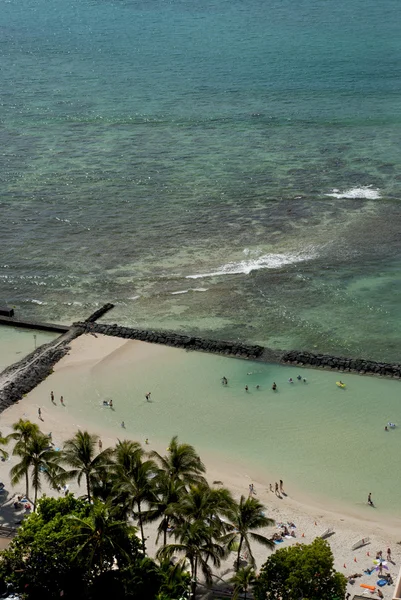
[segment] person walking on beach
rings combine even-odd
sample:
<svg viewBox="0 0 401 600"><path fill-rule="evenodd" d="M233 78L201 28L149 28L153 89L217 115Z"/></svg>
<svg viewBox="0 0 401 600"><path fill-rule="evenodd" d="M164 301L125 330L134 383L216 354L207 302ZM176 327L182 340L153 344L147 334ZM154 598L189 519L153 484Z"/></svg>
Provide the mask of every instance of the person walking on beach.
<svg viewBox="0 0 401 600"><path fill-rule="evenodd" d="M42 418L41 408L39 406L38 411L38 416L40 420L44 420Z"/></svg>
<svg viewBox="0 0 401 600"><path fill-rule="evenodd" d="M371 497L372 495L370 492L368 495L368 504L373 507L374 505L374 504Z"/></svg>
<svg viewBox="0 0 401 600"><path fill-rule="evenodd" d="M109 402L109 407L112 408L113 408L113 401L111 398Z"/></svg>
<svg viewBox="0 0 401 600"><path fill-rule="evenodd" d="M121 427L125 429L125 424L123 420L121 423Z"/></svg>
<svg viewBox="0 0 401 600"><path fill-rule="evenodd" d="M270 485L270 491L273 492L274 492L272 484L270 482L269 487Z"/></svg>
<svg viewBox="0 0 401 600"><path fill-rule="evenodd" d="M64 405L64 403L63 396L60 397L60 402L63 407Z"/></svg>
<svg viewBox="0 0 401 600"><path fill-rule="evenodd" d="M278 496L279 496L279 486L277 482L275 484L275 495Z"/></svg>
<svg viewBox="0 0 401 600"><path fill-rule="evenodd" d="M253 495L254 493L256 496L256 492L254 488L254 484L252 483L250 484L249 485L249 496Z"/></svg>
<svg viewBox="0 0 401 600"><path fill-rule="evenodd" d="M387 550L387 561L392 562L391 550L389 547Z"/></svg>
<svg viewBox="0 0 401 600"><path fill-rule="evenodd" d="M102 441L100 438L98 442L99 451L101 452L102 450Z"/></svg>
<svg viewBox="0 0 401 600"><path fill-rule="evenodd" d="M284 493L283 486L283 480L280 480L280 487L279 485L280 489L280 493L282 494Z"/></svg>
<svg viewBox="0 0 401 600"><path fill-rule="evenodd" d="M54 393L52 390L50 394L51 400L51 401L54 405L55 404Z"/></svg>

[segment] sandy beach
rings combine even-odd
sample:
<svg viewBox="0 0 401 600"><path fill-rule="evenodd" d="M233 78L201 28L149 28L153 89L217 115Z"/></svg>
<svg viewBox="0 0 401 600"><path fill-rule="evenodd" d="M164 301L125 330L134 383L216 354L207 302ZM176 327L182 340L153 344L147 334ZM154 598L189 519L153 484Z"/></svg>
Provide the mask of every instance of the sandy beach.
<svg viewBox="0 0 401 600"><path fill-rule="evenodd" d="M307 494L292 488L290 481L284 481L285 494L280 497L269 491L269 484L279 480L280 474L265 474L250 464L240 464L223 453L200 452L207 467L207 476L209 483L220 482L231 490L236 498L248 494L248 485L253 482L258 499L266 506L266 514L275 519L276 523L293 522L296 526L296 537L279 544L277 548L285 547L289 544L300 542L308 543L328 529L333 531L328 540L335 558L335 567L347 576L374 567L373 561L378 550L382 550L384 555L390 547L393 561L387 565L395 581L401 561L401 527L398 520L378 514L371 508L371 516L364 506L359 515L354 510L344 510L326 500L308 498ZM98 434L102 440L104 448L126 437L144 442L143 431L128 431L107 422L103 427L96 426L73 414L68 405L68 382L76 378L84 379L100 369L105 370L117 357L119 362L130 361L144 367L151 362L175 360L175 350L167 347L103 336L83 335L72 342L71 351L56 365L53 375L41 384L26 397L0 415L0 429L4 435L10 434L12 424L22 417L38 423L45 434L51 432L55 446L59 447L80 428ZM22 517L12 509L12 500L15 494L23 491L23 484L12 490L7 473L16 460L12 457L2 465L1 475L6 491L2 495L0 517L2 524L13 524ZM375 573L357 579L354 585L349 587L350 593L362 593L361 583L375 585L378 578ZM255 545L254 552L258 567L264 562L268 551ZM165 441L150 438L149 449L164 453ZM149 552L154 553L155 525L147 528ZM234 558L226 561L221 571L224 577L230 578ZM355 551L351 547L359 540L368 536L371 542ZM395 586L385 586L382 591L386 599L391 598ZM63 382L63 393L66 407L61 406L59 399L60 382ZM171 438L175 430L166 422L166 434ZM72 482L69 490L79 495L82 491ZM50 392L54 387L56 404L50 402ZM43 423L38 418L38 407L42 410ZM180 440L193 444L190 438ZM263 533L273 533L277 527Z"/></svg>

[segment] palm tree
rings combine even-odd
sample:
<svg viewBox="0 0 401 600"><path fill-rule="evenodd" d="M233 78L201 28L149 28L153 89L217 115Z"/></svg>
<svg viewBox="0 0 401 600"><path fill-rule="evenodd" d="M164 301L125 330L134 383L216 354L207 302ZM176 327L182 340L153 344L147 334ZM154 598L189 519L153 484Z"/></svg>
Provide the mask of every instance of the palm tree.
<svg viewBox="0 0 401 600"><path fill-rule="evenodd" d="M216 538L227 532L228 522L220 519L223 517L230 518L232 513L236 511L237 504L233 498L230 491L225 488L213 488L205 483L190 486L187 494L182 495L178 503L171 507L171 512L175 515L176 521L185 520L189 522L206 522L213 530L213 534Z"/></svg>
<svg viewBox="0 0 401 600"><path fill-rule="evenodd" d="M60 457L58 452L54 451L49 445L49 438L40 433L32 436L25 448L24 454L21 453L22 460L14 466L10 471L12 484L16 484L31 471L31 479L34 490L34 501L33 499L34 510L36 510L38 492L41 488L41 478L43 477L49 482L52 487L56 487L58 478L63 476L64 471L59 464Z"/></svg>
<svg viewBox="0 0 401 600"><path fill-rule="evenodd" d="M39 435L40 430L38 425L27 420L20 419L18 422L13 424L13 432L7 436L7 440L13 440L16 442L12 453L15 456L24 456L25 454L27 445L34 435ZM26 498L29 498L29 473L27 469L25 476L26 487L25 494Z"/></svg>
<svg viewBox="0 0 401 600"><path fill-rule="evenodd" d="M85 477L87 496L90 503L92 499L91 490L99 475L110 465L113 451L109 448L96 455L96 448L98 436L87 432L78 431L73 438L65 442L61 456L64 463L73 468L66 474L71 478L77 478L78 485L80 485L82 478Z"/></svg>
<svg viewBox="0 0 401 600"><path fill-rule="evenodd" d="M126 513L134 512L135 517L138 517L143 549L145 554L145 539L143 525L143 505L146 504L150 505L155 499L154 484L153 480L157 472L157 467L153 460L144 458L147 455L139 443L125 440L118 442L114 452L115 458L114 472L115 490L115 502L121 506Z"/></svg>
<svg viewBox="0 0 401 600"><path fill-rule="evenodd" d="M274 549L274 542L262 535L251 531L252 530L274 525L275 521L263 515L265 507L256 499L252 497L248 498L241 496L240 501L235 511L231 513L232 530L220 539L232 549L238 543L237 557L236 562L236 571L240 566L240 558L242 547L245 546L249 556L249 562L253 567L255 563L251 548L250 541L253 540L266 547Z"/></svg>
<svg viewBox="0 0 401 600"><path fill-rule="evenodd" d="M206 470L204 465L194 448L190 444L178 442L178 437L174 436L171 440L168 449L168 455L162 456L154 451L149 455L153 458L160 464L162 470L172 479L181 481L186 485L193 483L202 483L206 481L202 475Z"/></svg>
<svg viewBox="0 0 401 600"><path fill-rule="evenodd" d="M76 552L76 557L83 556L89 561L93 568L101 575L108 567L110 570L115 558L118 560L124 559L129 561L130 553L130 535L135 534L137 528L127 525L126 521L116 520L111 508L102 502L95 501L90 514L87 518L79 518L74 515L69 516L75 526L73 539L76 540L79 545Z"/></svg>
<svg viewBox="0 0 401 600"><path fill-rule="evenodd" d="M199 569L201 570L208 584L211 584L212 578L212 571L209 562L210 560L215 568L220 566L222 558L226 555L226 551L224 547L213 540L213 531L206 523L199 521L191 522L185 521L176 527L174 531L174 537L179 541L162 547L158 551L156 556L159 560L170 559L176 553L184 554L184 560L188 560L190 564L191 574L191 597L195 598L196 593L197 581Z"/></svg>
<svg viewBox="0 0 401 600"><path fill-rule="evenodd" d="M7 460L9 455L7 454L9 453L2 448L0 448L0 456L2 460ZM9 439L8 437L3 437L1 431L0 434L0 447L1 445L5 445L8 443Z"/></svg>
<svg viewBox="0 0 401 600"><path fill-rule="evenodd" d="M175 514L175 508L181 497L186 491L184 484L179 480L171 479L164 471L160 470L154 480L154 498L150 505L150 509L144 514L144 522L153 522L161 518L161 521L158 527L156 542L158 542L161 535L163 535L163 545L166 545L168 528L170 522L176 523Z"/></svg>
<svg viewBox="0 0 401 600"><path fill-rule="evenodd" d="M238 570L231 580L234 584L234 592L232 600L237 600L240 592L244 592L244 600L246 600L247 596L247 592L250 586L254 584L256 580L256 573L254 569L250 564L246 566L238 569Z"/></svg>
<svg viewBox="0 0 401 600"><path fill-rule="evenodd" d="M188 590L191 576L188 570L188 563L184 558L184 561L180 561L173 565L170 560L166 558L160 562L159 573L162 577L162 581L157 598L163 599L164 598L182 598Z"/></svg>

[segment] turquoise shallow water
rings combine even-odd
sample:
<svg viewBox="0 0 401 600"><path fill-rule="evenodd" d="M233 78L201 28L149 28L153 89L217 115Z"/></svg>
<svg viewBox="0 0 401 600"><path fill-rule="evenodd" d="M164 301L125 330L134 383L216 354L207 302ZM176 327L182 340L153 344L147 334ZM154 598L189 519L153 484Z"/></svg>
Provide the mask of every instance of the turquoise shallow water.
<svg viewBox="0 0 401 600"><path fill-rule="evenodd" d="M37 347L41 345L49 342L58 335L47 332L36 331L12 328L10 327L0 326L0 373L6 367L17 362L30 353Z"/></svg>
<svg viewBox="0 0 401 600"><path fill-rule="evenodd" d="M100 302L116 302L113 321L150 327L171 328L217 337L238 338L284 348L303 348L392 360L400 359L401 288L400 270L400 89L401 9L398 0L340 0L335 3L317 1L206 0L195 5L187 0L122 1L66 0L25 0L2 3L0 58L2 67L0 154L0 297L24 316L67 321L90 313Z"/></svg>
<svg viewBox="0 0 401 600"><path fill-rule="evenodd" d="M125 346L84 373L75 367L73 378L71 368L56 372L29 396L33 406L40 406L46 422L51 389L57 397L63 394L66 407L57 406L61 413L66 410L76 426L89 427L91 431L113 430L119 438L126 435L144 442L148 437L151 445L155 440L167 445L169 440L175 434L218 462L220 457L227 458L249 477L272 477L272 482L283 479L290 494L296 497L299 490L316 499L345 505L361 515L370 516L366 504L367 494L371 491L377 507L377 517L389 514L400 516L401 481L397 474L397 457L401 450L401 433L400 382L383 379L263 364L177 350L167 350L153 360L138 360L134 347ZM399 425L396 429L385 433L384 426L390 421ZM103 400L113 398L113 410L103 407ZM335 386L340 377L346 384L346 390ZM221 378L224 374L228 379L228 387L222 386ZM298 373L307 379L306 383L296 381ZM270 389L274 380L278 386L276 394ZM150 391L152 402L147 402L144 395ZM296 380L293 384L288 383L289 376ZM123 420L126 427L125 431L120 428ZM244 488L250 483L245 476Z"/></svg>

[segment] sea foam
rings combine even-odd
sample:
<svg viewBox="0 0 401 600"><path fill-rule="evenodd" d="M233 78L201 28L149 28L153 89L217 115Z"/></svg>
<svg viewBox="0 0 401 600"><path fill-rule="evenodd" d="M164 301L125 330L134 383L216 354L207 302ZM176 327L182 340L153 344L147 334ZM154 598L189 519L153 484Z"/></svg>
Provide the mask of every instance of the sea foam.
<svg viewBox="0 0 401 600"><path fill-rule="evenodd" d="M236 262L227 263L215 271L201 274L189 275L186 276L187 279L196 279L216 276L238 274L250 274L253 270L268 269L275 269L287 265L307 260L313 258L313 254L293 254L290 253L286 254L267 254L254 259Z"/></svg>
<svg viewBox="0 0 401 600"><path fill-rule="evenodd" d="M381 198L380 190L372 188L372 186L361 186L363 187L352 188L342 191L338 189L334 188L331 193L325 194L327 196L341 199L346 198L356 198L373 200Z"/></svg>

